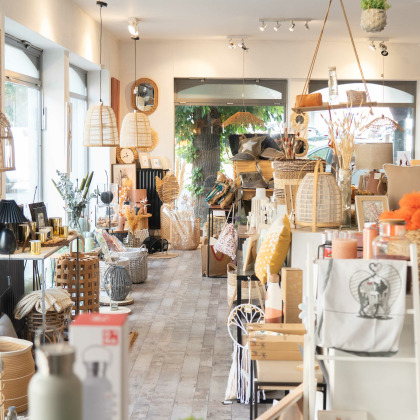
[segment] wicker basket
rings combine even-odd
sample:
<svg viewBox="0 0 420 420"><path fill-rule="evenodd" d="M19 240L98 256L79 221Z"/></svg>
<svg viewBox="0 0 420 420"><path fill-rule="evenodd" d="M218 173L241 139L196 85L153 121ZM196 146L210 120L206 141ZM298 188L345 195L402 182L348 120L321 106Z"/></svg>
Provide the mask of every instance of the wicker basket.
<svg viewBox="0 0 420 420"><path fill-rule="evenodd" d="M418 258L419 274L420 272L420 230L407 230L405 234L405 235L409 240L417 245L417 254Z"/></svg>
<svg viewBox="0 0 420 420"><path fill-rule="evenodd" d="M143 244L146 238L149 237L149 233L148 229L135 230L134 235L130 232L128 232L128 234L125 240L124 244L129 248L140 248Z"/></svg>
<svg viewBox="0 0 420 420"><path fill-rule="evenodd" d="M0 338L0 357L4 365L4 370L1 376L1 381L4 386L2 392L5 398L4 407L15 406L17 413L25 412L28 407L28 389L29 383L35 371L35 366L31 351L32 347L32 342L4 336Z"/></svg>
<svg viewBox="0 0 420 420"><path fill-rule="evenodd" d="M171 232L171 220L165 211L163 211L165 207L171 207L167 204L162 204L160 211L160 221L161 225L160 234L161 238L165 239L171 242L171 236L170 238Z"/></svg>
<svg viewBox="0 0 420 420"><path fill-rule="evenodd" d="M220 234L226 222L226 218L223 216L216 216L212 215L213 231L213 237L217 238ZM204 226L203 231L204 229L203 236L208 236L209 232L210 218L208 214L207 216L207 220Z"/></svg>
<svg viewBox="0 0 420 420"><path fill-rule="evenodd" d="M197 249L200 243L200 235L201 231L200 226L200 219L196 218L193 226L187 225L187 221L183 227L189 234L185 235L181 232L181 227L176 225L175 223L171 223L171 236L172 240L171 244L174 249L179 250L193 250Z"/></svg>
<svg viewBox="0 0 420 420"><path fill-rule="evenodd" d="M273 165L274 167L274 194L277 201L281 204L286 204L284 189L285 185L299 185L303 177L308 173L314 172L315 167L317 160L301 159L287 159L283 160L274 161ZM323 161L324 169L325 170L326 163Z"/></svg>
<svg viewBox="0 0 420 420"><path fill-rule="evenodd" d="M112 257L116 257L117 259L126 258L128 259L128 267L130 276L133 284L137 284L145 282L147 280L148 272L148 265L147 260L148 252L146 248L134 248L129 251L125 252L112 252L111 255Z"/></svg>
<svg viewBox="0 0 420 420"><path fill-rule="evenodd" d="M63 331L71 314L71 308L69 308L61 313L57 313L56 311L50 311L46 312L45 316L46 320L45 335L46 339L49 343L56 343L60 336L64 338L63 335ZM39 330L43 328L42 318L42 314L34 310L32 310L26 317L26 335L28 340L33 342L36 334Z"/></svg>
<svg viewBox="0 0 420 420"><path fill-rule="evenodd" d="M233 263L229 263L227 267L227 299L230 311L237 296L237 268ZM263 301L265 294L265 289L261 282L256 282L252 281L251 288L251 300L259 300L261 305ZM244 301L248 299L249 293L249 281L242 281L241 284L242 288L241 292L242 300Z"/></svg>
<svg viewBox="0 0 420 420"><path fill-rule="evenodd" d="M79 291L77 291L77 252L68 254L64 254L56 260L56 285L64 288L69 292L74 305L71 316L73 320L77 314L75 306L79 300L79 312L86 312L90 313L99 311L99 258L91 255L79 253Z"/></svg>
<svg viewBox="0 0 420 420"><path fill-rule="evenodd" d="M314 173L306 174L299 186L296 198L296 208L295 225L300 226L312 227L314 233L318 227L340 227L342 214L341 192L332 173L327 173L323 172L322 165L318 160Z"/></svg>

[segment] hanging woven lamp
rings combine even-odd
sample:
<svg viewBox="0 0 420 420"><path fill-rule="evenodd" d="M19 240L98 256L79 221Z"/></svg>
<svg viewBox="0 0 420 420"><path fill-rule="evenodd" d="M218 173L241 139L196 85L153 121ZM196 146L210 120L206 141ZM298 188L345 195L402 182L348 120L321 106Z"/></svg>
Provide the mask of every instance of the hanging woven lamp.
<svg viewBox="0 0 420 420"><path fill-rule="evenodd" d="M4 114L0 112L0 172L15 170L15 163L14 142L11 128L9 122L7 118Z"/></svg>
<svg viewBox="0 0 420 420"><path fill-rule="evenodd" d="M265 125L264 121L257 117L251 113L244 110L237 112L222 123L222 129L230 125L237 125L241 126L256 125L263 126ZM245 56L245 52L249 49L242 49L243 61L243 76L242 95L243 109L244 107L244 89L245 81L244 74ZM242 42L243 44L243 39Z"/></svg>
<svg viewBox="0 0 420 420"><path fill-rule="evenodd" d="M138 112L136 109L131 113L126 114L122 123L120 141L120 147L133 147L141 149L143 151L147 151L144 149L149 149L153 146L152 135L152 130L147 115L141 112ZM139 38L138 36L133 36L134 44L134 79L136 82L136 43ZM137 85L134 89L134 94L137 95Z"/></svg>
<svg viewBox="0 0 420 420"><path fill-rule="evenodd" d="M100 1L95 2L100 8L100 63L101 67L100 72L100 104L90 107L86 115L84 129L84 146L89 147L115 147L119 146L118 129L115 114L113 110L110 106L104 106L101 95L102 77L102 13L102 7L107 7L107 3Z"/></svg>

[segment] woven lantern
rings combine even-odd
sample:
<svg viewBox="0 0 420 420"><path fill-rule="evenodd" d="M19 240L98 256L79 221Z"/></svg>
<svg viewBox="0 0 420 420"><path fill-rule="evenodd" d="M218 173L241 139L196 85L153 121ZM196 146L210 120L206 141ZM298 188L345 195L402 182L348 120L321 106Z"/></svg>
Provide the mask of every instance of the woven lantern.
<svg viewBox="0 0 420 420"><path fill-rule="evenodd" d="M334 176L330 173L325 173L321 161L318 161L313 173L306 174L299 186L296 199L296 211L295 224L298 226L311 226L314 233L317 228L341 227L342 206L340 189L337 184Z"/></svg>
<svg viewBox="0 0 420 420"><path fill-rule="evenodd" d="M0 113L0 172L15 170L15 165L14 142L13 137L9 121L3 113Z"/></svg>
<svg viewBox="0 0 420 420"><path fill-rule="evenodd" d="M115 114L112 107L101 105L93 106L87 111L84 128L84 146L89 147L115 147L119 146L118 129Z"/></svg>
<svg viewBox="0 0 420 420"><path fill-rule="evenodd" d="M136 111L127 114L124 118L121 128L121 134L120 147L148 148L152 147L152 130L148 118L145 114Z"/></svg>

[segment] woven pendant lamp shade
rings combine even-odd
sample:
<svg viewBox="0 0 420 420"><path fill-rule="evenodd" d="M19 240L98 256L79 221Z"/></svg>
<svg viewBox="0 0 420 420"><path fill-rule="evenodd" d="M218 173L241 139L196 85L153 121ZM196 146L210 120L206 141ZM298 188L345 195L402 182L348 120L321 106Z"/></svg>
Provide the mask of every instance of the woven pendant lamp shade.
<svg viewBox="0 0 420 420"><path fill-rule="evenodd" d="M89 147L119 147L118 129L115 114L111 107L100 104L101 105L93 106L87 111L84 128L84 146Z"/></svg>
<svg viewBox="0 0 420 420"><path fill-rule="evenodd" d="M323 172L322 166L318 162L314 173L306 174L299 186L296 198L296 210L295 225L311 227L313 231L320 227L341 227L342 210L341 193L333 174Z"/></svg>
<svg viewBox="0 0 420 420"><path fill-rule="evenodd" d="M120 147L134 147L139 149L152 147L152 130L147 116L143 113L135 111L127 114L124 118L121 128L121 134Z"/></svg>
<svg viewBox="0 0 420 420"><path fill-rule="evenodd" d="M15 170L15 163L14 142L12 133L9 121L3 113L0 113L0 172Z"/></svg>
<svg viewBox="0 0 420 420"><path fill-rule="evenodd" d="M263 126L265 125L264 121L253 115L252 113L243 111L245 112L238 112L233 115L223 122L222 126L223 128L233 124L234 125L243 125L247 126L251 124L252 125L256 125Z"/></svg>

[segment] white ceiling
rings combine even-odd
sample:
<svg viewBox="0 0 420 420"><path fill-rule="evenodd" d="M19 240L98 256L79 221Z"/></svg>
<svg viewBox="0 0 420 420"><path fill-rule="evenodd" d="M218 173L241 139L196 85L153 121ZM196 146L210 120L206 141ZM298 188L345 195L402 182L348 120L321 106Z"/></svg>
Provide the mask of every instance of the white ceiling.
<svg viewBox="0 0 420 420"><path fill-rule="evenodd" d="M140 27L142 39L225 39L227 35L248 35L250 39L261 40L313 40L317 39L328 4L328 0L146 0L108 0L108 7L103 9L104 26L116 35L118 39L129 39L127 24L128 17L136 17L142 20ZM388 24L384 31L376 35L366 33L360 27L360 0L343 0L354 36L358 39L366 39L370 36L390 38L390 42L420 43L419 23L420 19L420 0L388 0L392 5L388 12ZM334 40L342 40L348 38L339 0L334 0L324 35L325 39ZM297 24L294 32L289 31L285 23L276 33L271 23L263 33L259 29L259 19L264 17L283 18L311 18L316 21L310 24L311 30L305 31L302 24ZM96 4L96 0L72 0L96 20L99 20L99 8Z"/></svg>

